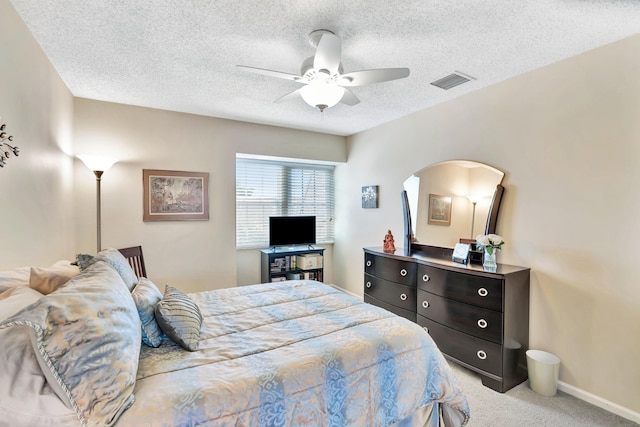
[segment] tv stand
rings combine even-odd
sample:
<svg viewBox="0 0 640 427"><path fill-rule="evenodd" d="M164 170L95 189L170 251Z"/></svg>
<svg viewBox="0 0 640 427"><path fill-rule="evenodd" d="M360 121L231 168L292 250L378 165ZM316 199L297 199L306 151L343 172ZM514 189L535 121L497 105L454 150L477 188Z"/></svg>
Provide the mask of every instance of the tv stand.
<svg viewBox="0 0 640 427"><path fill-rule="evenodd" d="M279 246L261 250L261 282L265 283L286 280L306 279L323 281L323 260L324 248L319 247L312 245L305 245L301 246Z"/></svg>

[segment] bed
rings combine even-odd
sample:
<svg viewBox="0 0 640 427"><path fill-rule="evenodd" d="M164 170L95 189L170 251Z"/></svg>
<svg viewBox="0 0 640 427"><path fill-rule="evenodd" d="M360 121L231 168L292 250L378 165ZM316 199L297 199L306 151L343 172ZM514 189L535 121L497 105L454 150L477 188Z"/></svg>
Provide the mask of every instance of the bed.
<svg viewBox="0 0 640 427"><path fill-rule="evenodd" d="M73 426L83 425L152 426L463 426L469 421L469 406L446 361L428 334L417 325L323 283L305 280L260 284L187 294L168 284L162 293L149 279L135 275L120 252L110 248L93 257L88 265L77 267L63 261L55 264L70 276L60 284L44 287L35 280L33 267L0 273L0 423L11 420L10 425ZM35 278L57 275L50 272L36 271Z"/></svg>

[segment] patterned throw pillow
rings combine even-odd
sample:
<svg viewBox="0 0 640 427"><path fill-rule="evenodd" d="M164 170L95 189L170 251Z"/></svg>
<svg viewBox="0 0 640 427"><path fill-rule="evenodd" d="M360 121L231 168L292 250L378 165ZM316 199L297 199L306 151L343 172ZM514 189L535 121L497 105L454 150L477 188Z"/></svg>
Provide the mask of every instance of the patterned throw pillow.
<svg viewBox="0 0 640 427"><path fill-rule="evenodd" d="M76 254L76 259L75 264L79 267L81 271L86 269L87 268L96 261L94 256L89 254Z"/></svg>
<svg viewBox="0 0 640 427"><path fill-rule="evenodd" d="M156 319L161 329L166 335L185 349L193 352L199 348L199 342L200 330L202 322L202 316L198 307L190 297L181 291L167 284L163 298L157 305L155 311Z"/></svg>
<svg viewBox="0 0 640 427"><path fill-rule="evenodd" d="M142 324L142 340L145 345L152 347L159 347L162 340L163 334L155 318L155 310L156 306L162 299L162 294L152 281L142 276L132 292L132 296L137 308L138 313Z"/></svg>
<svg viewBox="0 0 640 427"><path fill-rule="evenodd" d="M138 282L138 279L125 257L116 249L112 248L101 250L95 257L87 254L76 254L76 264L79 266L80 270L84 270L94 263L99 260L105 261L111 265L120 275L130 291L133 289Z"/></svg>
<svg viewBox="0 0 640 427"><path fill-rule="evenodd" d="M130 293L119 274L109 265L104 262L96 262L55 292L42 297L35 303L27 307L0 323L0 329L14 327L29 326L36 357L50 385L62 400L74 410L82 426L112 425L118 418L134 401L133 391L135 384L141 340L141 327L136 308Z"/></svg>

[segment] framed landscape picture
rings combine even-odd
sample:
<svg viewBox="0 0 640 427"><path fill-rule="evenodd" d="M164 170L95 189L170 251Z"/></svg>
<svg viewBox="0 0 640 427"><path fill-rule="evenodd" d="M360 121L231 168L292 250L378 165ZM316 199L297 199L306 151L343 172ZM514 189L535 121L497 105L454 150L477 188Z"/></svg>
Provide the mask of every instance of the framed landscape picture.
<svg viewBox="0 0 640 427"><path fill-rule="evenodd" d="M429 194L428 224L441 225L449 226L451 222L451 197L432 194Z"/></svg>
<svg viewBox="0 0 640 427"><path fill-rule="evenodd" d="M198 220L209 220L208 184L209 174L202 172L192 172L143 169L143 196L144 200L143 221Z"/></svg>

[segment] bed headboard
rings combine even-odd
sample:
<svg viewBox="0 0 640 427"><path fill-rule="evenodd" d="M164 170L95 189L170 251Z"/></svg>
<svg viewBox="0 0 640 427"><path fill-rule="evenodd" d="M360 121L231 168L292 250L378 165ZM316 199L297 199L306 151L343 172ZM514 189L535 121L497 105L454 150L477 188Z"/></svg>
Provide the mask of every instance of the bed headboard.
<svg viewBox="0 0 640 427"><path fill-rule="evenodd" d="M143 277L147 277L143 254L141 246L135 246L126 248L118 249L127 260L131 266L134 272L138 278Z"/></svg>

